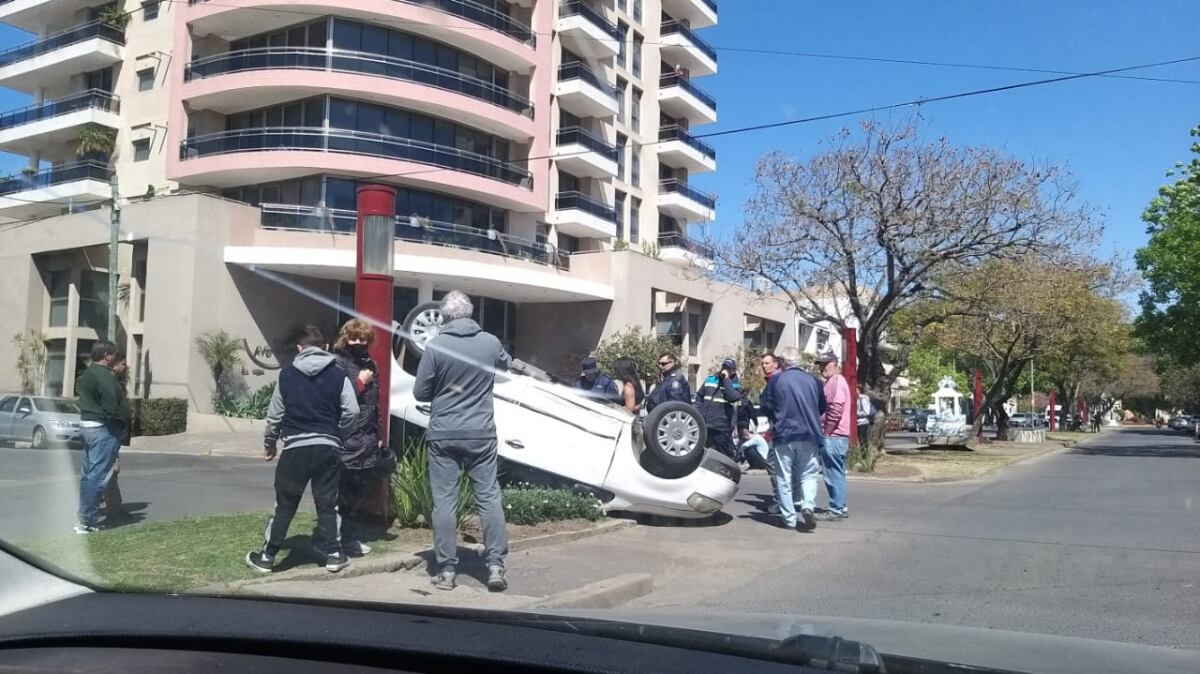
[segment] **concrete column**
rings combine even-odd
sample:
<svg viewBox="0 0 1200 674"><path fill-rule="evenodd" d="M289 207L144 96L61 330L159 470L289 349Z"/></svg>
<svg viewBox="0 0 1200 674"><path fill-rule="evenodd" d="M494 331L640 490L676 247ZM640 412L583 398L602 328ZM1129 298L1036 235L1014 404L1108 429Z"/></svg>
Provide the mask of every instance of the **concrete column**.
<svg viewBox="0 0 1200 674"><path fill-rule="evenodd" d="M418 304L429 302L433 302L433 284L431 279L421 278L418 282L418 286L417 290L418 294Z"/></svg>
<svg viewBox="0 0 1200 674"><path fill-rule="evenodd" d="M62 395L67 398L74 397L74 382L77 376L76 368L79 314L80 304L78 286L81 279L80 267L76 266L71 269L68 302L68 315L66 335L64 347L64 362Z"/></svg>

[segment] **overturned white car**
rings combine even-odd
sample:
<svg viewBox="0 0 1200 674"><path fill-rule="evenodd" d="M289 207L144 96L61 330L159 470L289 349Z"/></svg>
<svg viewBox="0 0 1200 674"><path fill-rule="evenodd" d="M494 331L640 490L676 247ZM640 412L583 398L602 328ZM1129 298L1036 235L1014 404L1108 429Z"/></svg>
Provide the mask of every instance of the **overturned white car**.
<svg viewBox="0 0 1200 674"><path fill-rule="evenodd" d="M642 420L619 406L590 398L581 391L550 382L544 373L516 360L510 373L497 377L494 396L499 452L509 473L524 474L534 481L587 491L599 498L605 511L620 511L680 518L707 517L717 512L736 495L741 469L725 456L704 447L706 430L699 412L688 404L671 402L659 405ZM439 333L441 318L438 303L417 306L407 317L402 334L406 335L392 364L390 396L391 415L423 429L428 426L430 405L417 402L412 394L416 366L427 342Z"/></svg>

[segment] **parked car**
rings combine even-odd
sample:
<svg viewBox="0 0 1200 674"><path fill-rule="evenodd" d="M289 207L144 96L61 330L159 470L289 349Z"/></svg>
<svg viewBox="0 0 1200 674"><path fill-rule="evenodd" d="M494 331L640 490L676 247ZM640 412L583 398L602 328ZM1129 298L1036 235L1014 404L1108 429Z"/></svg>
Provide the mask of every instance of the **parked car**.
<svg viewBox="0 0 1200 674"><path fill-rule="evenodd" d="M1178 431L1184 430L1186 426L1186 417L1182 415L1176 415L1170 419L1168 426L1170 429Z"/></svg>
<svg viewBox="0 0 1200 674"><path fill-rule="evenodd" d="M604 511L621 511L679 518L698 518L713 515L735 497L742 469L720 453L705 448L706 428L699 410L686 403L665 402L643 417L633 415L619 405L590 398L577 389L553 383L545 373L516 360L511 371L497 376L494 394L496 422L500 457L520 475L533 475L557 485L590 492L602 501ZM430 404L416 401L413 395L416 367L427 343L439 332L441 320L439 305L431 302L414 308L405 321L399 356L392 362L390 414L423 429L428 427Z"/></svg>
<svg viewBox="0 0 1200 674"><path fill-rule="evenodd" d="M29 441L35 449L45 448L52 445L75 444L80 441L80 411L73 401L61 398L15 395L0 398L0 442Z"/></svg>
<svg viewBox="0 0 1200 674"><path fill-rule="evenodd" d="M1009 426L1017 428L1033 428L1034 420L1030 414L1024 413L1015 413L1009 417Z"/></svg>
<svg viewBox="0 0 1200 674"><path fill-rule="evenodd" d="M928 412L924 410L915 409L904 417L903 427L905 431L914 432L924 432L927 430L928 418Z"/></svg>

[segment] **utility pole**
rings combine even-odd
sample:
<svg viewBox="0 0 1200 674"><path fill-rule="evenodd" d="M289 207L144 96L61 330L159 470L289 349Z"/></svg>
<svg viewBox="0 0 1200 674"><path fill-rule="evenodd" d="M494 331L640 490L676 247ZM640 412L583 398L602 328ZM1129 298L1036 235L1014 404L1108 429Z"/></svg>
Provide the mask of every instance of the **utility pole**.
<svg viewBox="0 0 1200 674"><path fill-rule="evenodd" d="M120 212L118 178L114 171L111 181L110 233L108 271L108 303L107 340L116 344L117 336L118 268L119 264L118 245L120 226Z"/></svg>

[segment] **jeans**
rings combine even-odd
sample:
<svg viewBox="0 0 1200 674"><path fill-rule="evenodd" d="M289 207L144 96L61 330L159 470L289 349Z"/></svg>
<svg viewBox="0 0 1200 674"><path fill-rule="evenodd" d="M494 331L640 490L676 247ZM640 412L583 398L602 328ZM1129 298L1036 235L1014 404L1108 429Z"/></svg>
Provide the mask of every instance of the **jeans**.
<svg viewBox="0 0 1200 674"><path fill-rule="evenodd" d="M824 474L824 480L829 497L829 511L843 513L847 510L846 499L846 474L845 465L849 444L849 438L844 436L825 437L821 446L820 461Z"/></svg>
<svg viewBox="0 0 1200 674"><path fill-rule="evenodd" d="M341 463L336 446L312 445L281 450L276 468L274 482L276 502L273 516L268 520L264 552L273 556L282 548L306 486L310 484L317 516L317 530L312 547L321 554L329 555L340 552L340 519L337 507Z"/></svg>
<svg viewBox="0 0 1200 674"><path fill-rule="evenodd" d="M105 491L118 455L120 444L119 438L111 433L106 427L81 427L81 433L84 449L82 455L80 485L80 501L77 518L79 523L91 526L98 526L100 517L99 506L100 500Z"/></svg>
<svg viewBox="0 0 1200 674"><path fill-rule="evenodd" d="M460 474L465 470L473 490L477 508L483 531L488 566L504 566L508 550L507 532L497 475L498 451L496 438L428 441L429 475L434 503L432 519L436 563L439 570L454 570L458 566L457 547L457 510Z"/></svg>
<svg viewBox="0 0 1200 674"><path fill-rule="evenodd" d="M775 444L774 451L777 471L775 484L777 501L785 523L790 527L796 526L797 519L793 497L794 488L798 482L801 497L800 502L802 509L814 509L817 490L817 480L820 473L820 465L818 457L820 443L815 440L802 440Z"/></svg>

